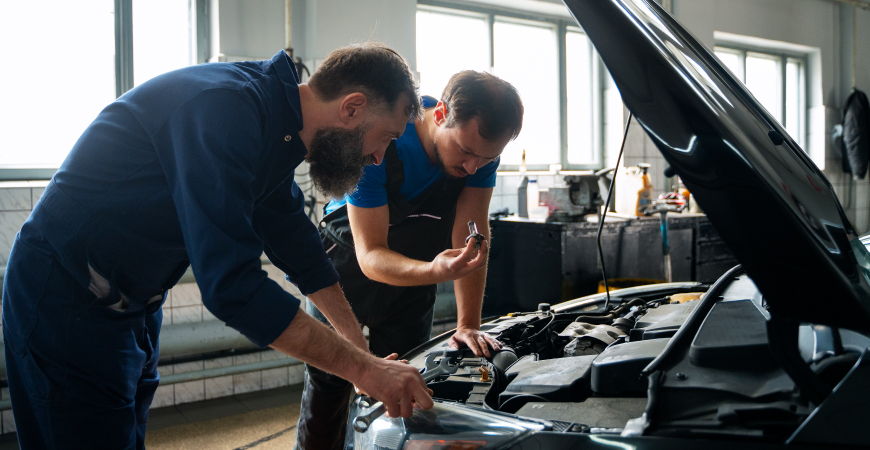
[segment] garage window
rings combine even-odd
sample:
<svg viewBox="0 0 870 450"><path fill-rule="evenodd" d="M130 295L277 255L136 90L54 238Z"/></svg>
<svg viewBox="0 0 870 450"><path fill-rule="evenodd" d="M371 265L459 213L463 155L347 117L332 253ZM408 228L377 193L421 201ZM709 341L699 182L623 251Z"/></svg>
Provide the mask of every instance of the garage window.
<svg viewBox="0 0 870 450"><path fill-rule="evenodd" d="M207 30L196 30L197 17L206 24L207 1L187 0L91 0L84 2L64 0L0 2L0 47L10 70L0 71L0 84L7 87L0 115L0 134L4 139L0 152L0 180L47 179L53 175L83 131L104 107L126 91L160 73L204 61L202 52L197 56L197 39L202 46Z"/></svg>
<svg viewBox="0 0 870 450"><path fill-rule="evenodd" d="M720 60L747 88L762 105L786 130L796 143L806 149L806 75L807 59L805 55L785 54L728 46L715 46L714 53Z"/></svg>
<svg viewBox="0 0 870 450"><path fill-rule="evenodd" d="M560 165L565 169L596 169L602 167L603 142L602 135L602 92L599 85L600 72L603 68L589 40L580 28L566 20L530 16L480 8L458 9L429 5L418 5L417 20L417 69L420 73L421 93L438 97L452 74L465 69L488 71L512 83L519 91L525 107L523 130L517 139L508 144L502 156L500 170L518 170L524 149L529 170L548 170L551 165ZM446 33L442 30L463 30L458 33Z"/></svg>

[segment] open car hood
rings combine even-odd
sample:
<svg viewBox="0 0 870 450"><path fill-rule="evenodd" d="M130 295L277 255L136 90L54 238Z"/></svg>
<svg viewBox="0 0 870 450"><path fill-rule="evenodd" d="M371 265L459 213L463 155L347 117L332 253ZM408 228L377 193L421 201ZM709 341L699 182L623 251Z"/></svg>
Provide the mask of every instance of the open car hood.
<svg viewBox="0 0 870 450"><path fill-rule="evenodd" d="M592 41L613 78L626 105L703 208L725 242L764 295L771 313L819 324L844 327L867 333L870 329L870 257L847 218L828 180L779 124L703 45L653 0L563 0Z"/></svg>

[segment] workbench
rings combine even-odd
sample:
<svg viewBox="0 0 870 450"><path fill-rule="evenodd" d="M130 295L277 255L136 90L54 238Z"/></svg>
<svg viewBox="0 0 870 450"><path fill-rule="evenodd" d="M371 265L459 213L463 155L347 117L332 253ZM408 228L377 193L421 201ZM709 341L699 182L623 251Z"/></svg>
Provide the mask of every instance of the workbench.
<svg viewBox="0 0 870 450"><path fill-rule="evenodd" d="M502 314L506 312L535 310L538 303L557 303L595 293L602 278L596 241L597 217L591 216L588 222L548 222L511 217L491 221L491 247L484 303L484 315ZM601 242L608 278L642 278L664 280L662 256L661 222L659 217L616 217L608 215L602 228ZM668 214L669 239L672 264L672 281L712 281L738 263L704 214Z"/></svg>

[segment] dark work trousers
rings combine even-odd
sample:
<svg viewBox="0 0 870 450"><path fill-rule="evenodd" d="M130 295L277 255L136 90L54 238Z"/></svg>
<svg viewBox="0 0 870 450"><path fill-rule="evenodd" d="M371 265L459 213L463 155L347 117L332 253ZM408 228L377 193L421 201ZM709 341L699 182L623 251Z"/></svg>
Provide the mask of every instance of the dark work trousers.
<svg viewBox="0 0 870 450"><path fill-rule="evenodd" d="M159 332L162 320L161 300L146 305L132 302L123 313L108 307L121 301L121 297L114 289L106 296L99 298L74 280L58 261L16 239L11 253L3 290L3 325L8 383L20 447L26 449L143 449L148 411L159 381L157 369Z"/></svg>
<svg viewBox="0 0 870 450"><path fill-rule="evenodd" d="M340 276L340 284L355 315L361 324L369 327L370 351L380 358L396 352L401 356L428 340L431 333L436 286L397 287L369 280L362 272L357 262L345 206L324 217L321 228L322 241ZM464 185L464 179L447 178L436 183L413 202L406 201L399 191L404 178L404 170L393 143L385 154L390 222L388 241L389 248L408 257L423 261L430 261L450 246L457 199ZM297 432L297 449L312 450L342 449L345 438L349 404L353 389L349 382L306 364L305 383ZM323 323L328 321L309 301L308 312Z"/></svg>

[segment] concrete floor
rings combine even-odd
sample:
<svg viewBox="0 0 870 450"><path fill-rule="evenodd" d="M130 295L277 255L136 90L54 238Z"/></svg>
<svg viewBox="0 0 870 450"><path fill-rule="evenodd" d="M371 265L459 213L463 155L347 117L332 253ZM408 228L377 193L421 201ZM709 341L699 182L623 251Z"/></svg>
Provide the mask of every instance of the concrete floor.
<svg viewBox="0 0 870 450"><path fill-rule="evenodd" d="M231 397L180 405L152 410L149 419L149 429L146 435L146 446L149 450L190 449L238 450L254 448L258 450L279 449L292 449L295 444L295 427L298 419L302 385L288 387L238 395Z"/></svg>
<svg viewBox="0 0 870 450"><path fill-rule="evenodd" d="M225 450L247 450L292 449L295 444L295 429L299 414L302 385L293 386L156 409L151 411L146 439L146 449L151 450L191 450L196 449ZM13 435L4 435L0 440L0 450L19 450Z"/></svg>
<svg viewBox="0 0 870 450"><path fill-rule="evenodd" d="M298 419L302 385L291 386L215 399L154 409L150 412L146 442L147 450L175 450L198 449L223 450L245 450L292 449L295 445L295 427ZM14 434L0 435L0 450L19 450ZM455 321L449 319L433 325L432 337L455 328ZM452 294L439 292L439 297Z"/></svg>

